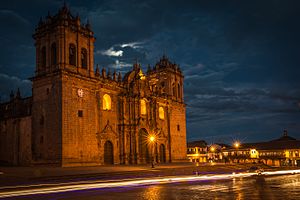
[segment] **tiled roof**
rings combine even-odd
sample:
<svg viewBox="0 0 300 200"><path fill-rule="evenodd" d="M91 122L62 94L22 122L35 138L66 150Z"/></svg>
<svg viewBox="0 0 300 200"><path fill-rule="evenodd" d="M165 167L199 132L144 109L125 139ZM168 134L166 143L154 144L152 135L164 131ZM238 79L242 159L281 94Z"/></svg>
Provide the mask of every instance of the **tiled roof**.
<svg viewBox="0 0 300 200"><path fill-rule="evenodd" d="M207 143L203 140L201 140L199 141L188 142L187 144L187 147L191 148L194 147L207 147Z"/></svg>
<svg viewBox="0 0 300 200"><path fill-rule="evenodd" d="M298 140L288 140L284 141L272 141L268 142L254 143L250 143L242 145L241 148L254 148L260 150L270 150L275 149L273 150L279 149L277 150L290 149L300 149L300 141Z"/></svg>
<svg viewBox="0 0 300 200"><path fill-rule="evenodd" d="M240 145L239 149L247 149L251 148L259 150L275 150L294 149L300 149L300 140L296 140L295 138L285 135L278 139L266 142L252 143L245 143ZM234 147L230 147L229 149L235 149Z"/></svg>

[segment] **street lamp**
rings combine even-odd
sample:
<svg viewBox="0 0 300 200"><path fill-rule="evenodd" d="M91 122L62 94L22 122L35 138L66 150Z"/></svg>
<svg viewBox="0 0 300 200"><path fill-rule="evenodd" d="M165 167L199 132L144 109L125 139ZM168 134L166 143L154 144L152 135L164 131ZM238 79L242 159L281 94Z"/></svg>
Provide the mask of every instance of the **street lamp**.
<svg viewBox="0 0 300 200"><path fill-rule="evenodd" d="M215 147L213 146L210 147L211 155L210 157L212 164L215 160L215 152L214 154L215 150Z"/></svg>
<svg viewBox="0 0 300 200"><path fill-rule="evenodd" d="M154 147L155 141L156 139L154 135L150 135L148 139L149 139L149 143L151 144L152 151L151 149L151 167L154 168L154 156L153 158L154 151Z"/></svg>
<svg viewBox="0 0 300 200"><path fill-rule="evenodd" d="M240 144L237 140L234 144L235 149L236 148L239 148Z"/></svg>
<svg viewBox="0 0 300 200"><path fill-rule="evenodd" d="M237 163L239 163L238 152L238 148L240 147L240 142L239 141L235 141L234 144L234 146L237 150L236 151L236 155Z"/></svg>
<svg viewBox="0 0 300 200"><path fill-rule="evenodd" d="M149 140L152 144L155 140L155 137L154 136L150 136L149 139Z"/></svg>

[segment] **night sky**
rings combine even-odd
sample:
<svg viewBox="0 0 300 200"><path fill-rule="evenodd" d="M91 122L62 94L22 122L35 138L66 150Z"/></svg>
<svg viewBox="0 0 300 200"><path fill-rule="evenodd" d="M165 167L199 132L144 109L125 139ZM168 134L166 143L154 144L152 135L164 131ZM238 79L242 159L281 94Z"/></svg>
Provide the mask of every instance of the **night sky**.
<svg viewBox="0 0 300 200"><path fill-rule="evenodd" d="M185 78L184 88L185 102L187 106L187 137L189 141L203 139L209 142L224 142L229 143L236 139L246 142L262 141L275 139L281 136L284 129L288 130L290 136L300 139L300 1L279 0L266 0L232 1L228 0L186 1L169 1L155 0L151 1L111 0L104 1L70 0L66 2L74 15L79 14L83 23L89 20L96 37L95 50L95 63L102 67L117 69L123 73L131 69L133 62L137 59L145 69L148 64L153 66L163 54L167 55L171 61L178 63L183 71ZM23 96L31 96L31 83L28 78L34 76L35 64L35 49L32 35L40 17L46 17L49 11L51 15L56 14L59 8L63 6L63 1L47 0L10 0L0 2L0 23L1 27L0 36L0 90L1 102L7 101L11 89L15 90L19 87Z"/></svg>

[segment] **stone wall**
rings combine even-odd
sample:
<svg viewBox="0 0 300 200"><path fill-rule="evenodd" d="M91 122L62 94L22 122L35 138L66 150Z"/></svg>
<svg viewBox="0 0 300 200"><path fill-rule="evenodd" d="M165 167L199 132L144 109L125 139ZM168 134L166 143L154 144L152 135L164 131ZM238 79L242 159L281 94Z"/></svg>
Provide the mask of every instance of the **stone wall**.
<svg viewBox="0 0 300 200"><path fill-rule="evenodd" d="M97 144L96 135L97 130L96 127L96 103L95 86L89 80L81 78L65 73L62 78L62 115L62 165L65 166L88 165L94 165L99 164ZM78 90L82 90L82 96L78 95Z"/></svg>
<svg viewBox="0 0 300 200"><path fill-rule="evenodd" d="M0 165L18 165L23 166L30 165L31 161L31 116L20 118L15 118L5 119L0 121Z"/></svg>
<svg viewBox="0 0 300 200"><path fill-rule="evenodd" d="M32 150L33 158L33 164L41 164L46 163L59 164L61 159L61 106L61 82L59 78L61 74L52 74L52 76L36 77L33 83L33 96L32 119L32 127L33 131L32 140L33 146Z"/></svg>
<svg viewBox="0 0 300 200"><path fill-rule="evenodd" d="M183 161L187 159L186 152L187 147L185 146L187 145L186 140L186 121L185 106L180 105L176 105L176 103L173 104L175 105L171 105L170 116L170 129L171 139L170 144L171 142L171 149L172 161Z"/></svg>

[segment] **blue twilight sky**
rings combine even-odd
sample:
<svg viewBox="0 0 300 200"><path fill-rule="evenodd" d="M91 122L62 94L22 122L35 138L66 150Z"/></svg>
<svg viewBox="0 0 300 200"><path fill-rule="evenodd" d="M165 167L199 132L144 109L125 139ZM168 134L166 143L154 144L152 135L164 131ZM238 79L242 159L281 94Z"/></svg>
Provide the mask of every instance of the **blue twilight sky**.
<svg viewBox="0 0 300 200"><path fill-rule="evenodd" d="M82 22L90 21L93 30L97 39L95 45L95 63L103 67L120 70L123 74L131 68L132 64L136 58L145 67L149 64L153 65L164 54L180 65L185 76L184 90L187 107L187 134L188 140L204 139L209 142L230 142L236 138L244 142L268 140L274 139L282 135L283 129L287 129L290 135L300 139L300 1L284 0L206 0L171 1L155 0L146 1L138 0L68 0L67 4L74 15L78 13L81 17ZM0 2L0 22L1 26L0 37L0 94L2 102L7 100L10 90L20 88L23 96L31 96L31 83L27 78L34 74L35 66L35 51L34 42L31 36L40 17L46 17L48 12L54 15L63 4L62 0L12 0Z"/></svg>

